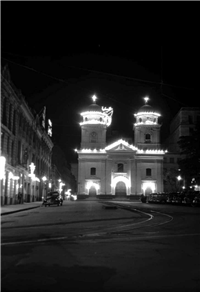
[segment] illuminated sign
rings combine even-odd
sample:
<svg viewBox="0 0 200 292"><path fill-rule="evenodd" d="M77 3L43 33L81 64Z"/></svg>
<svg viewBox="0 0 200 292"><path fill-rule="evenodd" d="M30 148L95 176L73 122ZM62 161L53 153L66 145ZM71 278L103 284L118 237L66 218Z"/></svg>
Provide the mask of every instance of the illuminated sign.
<svg viewBox="0 0 200 292"><path fill-rule="evenodd" d="M52 123L50 119L48 119L48 131L47 132L50 137L52 137Z"/></svg>
<svg viewBox="0 0 200 292"><path fill-rule="evenodd" d="M5 177L5 170L6 158L4 156L0 156L0 179L4 179Z"/></svg>

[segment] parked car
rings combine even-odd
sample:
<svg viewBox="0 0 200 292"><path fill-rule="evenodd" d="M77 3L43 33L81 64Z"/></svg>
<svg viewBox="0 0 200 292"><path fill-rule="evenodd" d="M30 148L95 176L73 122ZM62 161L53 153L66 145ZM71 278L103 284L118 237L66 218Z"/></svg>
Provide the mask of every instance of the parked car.
<svg viewBox="0 0 200 292"><path fill-rule="evenodd" d="M172 204L175 196L177 196L177 193L169 193L168 195L167 193L167 198L166 202L169 204Z"/></svg>
<svg viewBox="0 0 200 292"><path fill-rule="evenodd" d="M198 192L192 191L194 192L190 192L186 193L184 198L182 202L183 204L191 206L195 197L196 197L197 193Z"/></svg>
<svg viewBox="0 0 200 292"><path fill-rule="evenodd" d="M192 207L200 207L200 192L197 192L197 193L193 200L191 204Z"/></svg>
<svg viewBox="0 0 200 292"><path fill-rule="evenodd" d="M167 201L167 194L165 193L152 193L149 195L148 202L151 203L166 203Z"/></svg>
<svg viewBox="0 0 200 292"><path fill-rule="evenodd" d="M43 199L43 203L42 203L45 207L48 206L53 205L62 206L63 202L63 198L62 197L59 193L60 192L54 191L50 192L49 192L46 197L46 198Z"/></svg>
<svg viewBox="0 0 200 292"><path fill-rule="evenodd" d="M174 194L172 201L173 204L180 204L178 205L182 204L183 200L185 196L185 193L176 193L178 194Z"/></svg>

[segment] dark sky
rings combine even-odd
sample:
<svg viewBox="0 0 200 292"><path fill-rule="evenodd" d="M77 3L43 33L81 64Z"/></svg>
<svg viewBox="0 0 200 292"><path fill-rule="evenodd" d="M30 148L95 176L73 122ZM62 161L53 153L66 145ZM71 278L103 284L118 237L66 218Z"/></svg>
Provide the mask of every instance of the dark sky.
<svg viewBox="0 0 200 292"><path fill-rule="evenodd" d="M133 115L143 104L143 96L150 96L150 105L159 110L162 116L160 120L162 124L162 142L169 131L169 124L171 120L182 106L198 106L199 100L199 95L197 91L199 52L198 38L199 34L197 13L198 9L194 4L181 2L178 7L171 3L147 2L106 2L52 2L25 2L1 2L2 23L1 56L2 65L8 64L13 82L22 92L29 105L38 113L46 106L47 110L47 117L53 121L53 142L61 147L70 162L76 158L73 149L80 146L80 113L83 108L91 103L91 95L96 94L98 98L97 104L105 106L112 106L114 110L112 125L108 129L108 137L116 130L121 137L132 136L132 129L134 121Z"/></svg>

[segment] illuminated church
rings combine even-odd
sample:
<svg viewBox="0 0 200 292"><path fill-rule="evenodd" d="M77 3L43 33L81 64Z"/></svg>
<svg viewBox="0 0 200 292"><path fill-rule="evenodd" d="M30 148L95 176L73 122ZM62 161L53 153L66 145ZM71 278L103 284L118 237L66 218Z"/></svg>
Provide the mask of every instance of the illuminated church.
<svg viewBox="0 0 200 292"><path fill-rule="evenodd" d="M145 103L135 115L134 132L134 136L135 146L121 139L109 145L106 144L106 135L107 127L111 124L112 120L113 109L99 106L96 102L96 97L93 95L93 103L88 106L87 110L81 113L82 118L81 127L81 146L79 150L76 150L78 154L78 199L91 197L102 198L132 198L143 193L145 195L154 192L163 192L163 159L165 152L160 149L160 125L158 119L160 114L153 110L151 106L147 104L149 98L145 98Z"/></svg>

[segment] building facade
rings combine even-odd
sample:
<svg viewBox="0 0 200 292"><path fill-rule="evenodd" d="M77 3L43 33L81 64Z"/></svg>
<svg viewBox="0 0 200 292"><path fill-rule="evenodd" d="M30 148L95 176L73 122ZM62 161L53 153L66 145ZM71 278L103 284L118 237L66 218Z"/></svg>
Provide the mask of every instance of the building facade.
<svg viewBox="0 0 200 292"><path fill-rule="evenodd" d="M133 126L134 130L134 137L135 145L129 144L127 141L120 139L109 145L106 144L106 133L107 127L111 124L113 111L112 108L105 108L97 105L94 96L94 101L82 114L83 121L80 123L81 129L81 145L79 150L76 150L78 154L78 198L99 197L119 197L130 198L142 194L147 195L152 192L163 192L163 158L166 151L160 150L160 125L158 121L160 114L154 111L150 105L146 104L135 114L136 121Z"/></svg>
<svg viewBox="0 0 200 292"><path fill-rule="evenodd" d="M170 124L170 133L164 144L168 151L164 158L164 191L169 192L182 191L185 187L185 182L184 178L181 178L180 173L179 164L179 160L183 158L183 156L180 152L180 148L178 142L181 136L191 136L197 124L200 120L200 108L196 107L182 107L173 119Z"/></svg>
<svg viewBox="0 0 200 292"><path fill-rule="evenodd" d="M53 144L44 127L41 126L38 118L29 107L20 91L15 87L10 78L10 74L8 68L5 66L2 71L1 82L1 143L0 147L1 151L1 168L5 162L4 168L1 172L1 185L0 189L1 193L1 205L11 204L15 204L19 202L18 193L22 194L21 202L29 202L41 200L44 193L47 189L47 183L50 179L51 175L51 159Z"/></svg>
<svg viewBox="0 0 200 292"><path fill-rule="evenodd" d="M192 135L195 127L200 120L200 108L196 107L182 107L176 115L172 121L170 125L170 134L167 140L166 139L166 144L170 152L175 153L180 153L180 149L178 143L179 138L182 136L188 136Z"/></svg>

